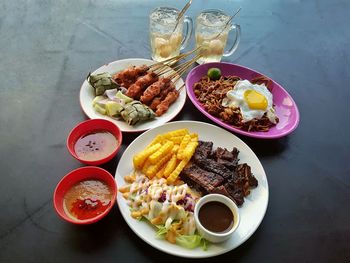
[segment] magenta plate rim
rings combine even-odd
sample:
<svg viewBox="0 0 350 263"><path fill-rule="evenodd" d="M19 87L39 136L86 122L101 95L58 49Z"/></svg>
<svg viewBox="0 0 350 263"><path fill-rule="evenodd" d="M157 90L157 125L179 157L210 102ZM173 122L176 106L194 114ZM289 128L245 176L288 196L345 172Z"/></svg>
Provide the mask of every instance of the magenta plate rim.
<svg viewBox="0 0 350 263"><path fill-rule="evenodd" d="M228 130L236 133L250 137L264 139L275 139L283 137L289 134L295 130L299 124L300 116L298 108L295 102L289 93L278 83L271 78L259 72L244 66L226 62L214 62L195 66L188 74L185 81L187 92L187 94L191 101L198 110L215 123ZM210 67L216 67L220 69L223 75L236 75L244 79L248 79L249 80L255 77L264 76L272 80L273 85L272 86L273 102L275 105L276 113L281 121L267 132L248 132L232 126L209 114L201 105L196 98L193 91L193 84L199 80L207 71Z"/></svg>

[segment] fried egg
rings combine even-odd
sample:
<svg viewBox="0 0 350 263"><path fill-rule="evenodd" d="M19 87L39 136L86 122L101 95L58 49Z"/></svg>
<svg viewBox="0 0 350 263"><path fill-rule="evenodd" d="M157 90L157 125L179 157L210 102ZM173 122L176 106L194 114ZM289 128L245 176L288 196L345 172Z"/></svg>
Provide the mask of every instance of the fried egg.
<svg viewBox="0 0 350 263"><path fill-rule="evenodd" d="M273 95L267 88L264 84L253 84L247 80L237 81L237 82L233 89L227 92L226 97L222 102L222 106L235 108L239 107L240 109L243 120L243 122L248 122L255 118L260 119L266 112L266 115L270 121L275 124L277 123L277 117L274 110L273 105Z"/></svg>

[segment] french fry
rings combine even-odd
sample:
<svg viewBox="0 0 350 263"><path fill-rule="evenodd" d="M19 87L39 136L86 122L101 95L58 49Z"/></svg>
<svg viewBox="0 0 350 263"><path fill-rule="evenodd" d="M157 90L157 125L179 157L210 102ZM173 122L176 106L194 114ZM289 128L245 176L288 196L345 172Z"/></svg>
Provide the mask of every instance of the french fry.
<svg viewBox="0 0 350 263"><path fill-rule="evenodd" d="M172 152L170 151L164 156L155 164L152 165L147 169L146 174L149 178L153 178L164 164L165 164L170 160L172 156Z"/></svg>
<svg viewBox="0 0 350 263"><path fill-rule="evenodd" d="M173 154L172 158L170 160L167 164L165 169L164 172L163 176L166 177L168 177L173 171L176 168L177 158L175 154Z"/></svg>
<svg viewBox="0 0 350 263"><path fill-rule="evenodd" d="M174 183L181 172L187 164L190 161L186 159L185 159L183 160L179 163L175 169L167 178L167 182L170 183Z"/></svg>
<svg viewBox="0 0 350 263"><path fill-rule="evenodd" d="M146 174L146 172L150 167L152 165L149 159L147 159L142 167L141 171L142 171L143 174Z"/></svg>
<svg viewBox="0 0 350 263"><path fill-rule="evenodd" d="M191 139L191 141L198 141L198 134L196 133L192 133L191 135L190 133Z"/></svg>
<svg viewBox="0 0 350 263"><path fill-rule="evenodd" d="M177 157L180 160L184 159L183 158L183 154L184 150L188 144L191 140L191 136L188 134L184 136L182 141L181 142L178 150Z"/></svg>
<svg viewBox="0 0 350 263"><path fill-rule="evenodd" d="M168 139L168 138L180 136L183 136L189 133L187 129L180 129L178 130L170 131L170 132L163 134L164 138Z"/></svg>
<svg viewBox="0 0 350 263"><path fill-rule="evenodd" d="M164 139L163 135L157 135L152 141L146 148L150 147L158 143L162 143Z"/></svg>
<svg viewBox="0 0 350 263"><path fill-rule="evenodd" d="M198 146L198 142L197 141L191 142L193 141L189 142L185 149L184 148L183 154L183 158L184 160L188 160L189 161L193 155L195 151L197 146Z"/></svg>
<svg viewBox="0 0 350 263"><path fill-rule="evenodd" d="M151 155L149 157L149 161L153 164L157 163L158 161L168 153L171 152L172 147L173 149L174 143L171 141L167 141L166 143L161 146L161 148L156 151Z"/></svg>
<svg viewBox="0 0 350 263"><path fill-rule="evenodd" d="M134 156L133 160L135 168L139 170L149 178L157 177L158 178L166 178L170 177L169 181L174 183L184 167L193 155L195 150L198 145L198 134L189 132L186 128L175 130L162 134L158 134L146 148ZM135 179L131 177L129 178L124 178L132 183Z"/></svg>
<svg viewBox="0 0 350 263"><path fill-rule="evenodd" d="M176 136L174 137L170 137L169 140L174 142L176 144L180 144L183 139L184 136Z"/></svg>
<svg viewBox="0 0 350 263"><path fill-rule="evenodd" d="M159 179L163 177L164 172L167 165L168 164L164 164L156 174L156 177Z"/></svg>
<svg viewBox="0 0 350 263"><path fill-rule="evenodd" d="M175 144L173 148L172 149L172 153L177 154L179 147L180 147L179 144Z"/></svg>
<svg viewBox="0 0 350 263"><path fill-rule="evenodd" d="M159 143L157 143L145 149L134 156L133 161L135 168L139 169L141 168L148 157L160 148L161 148L162 145Z"/></svg>

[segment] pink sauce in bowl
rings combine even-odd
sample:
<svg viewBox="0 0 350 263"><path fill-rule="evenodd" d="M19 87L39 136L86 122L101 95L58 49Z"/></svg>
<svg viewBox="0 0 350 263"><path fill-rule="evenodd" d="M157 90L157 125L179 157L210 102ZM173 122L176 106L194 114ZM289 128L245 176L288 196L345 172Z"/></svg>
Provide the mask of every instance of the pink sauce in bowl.
<svg viewBox="0 0 350 263"><path fill-rule="evenodd" d="M96 131L96 132L84 135L77 140L74 146L74 150L77 156L82 160L93 161L105 158L109 156L118 146L118 142L114 135L109 132L105 131Z"/></svg>
<svg viewBox="0 0 350 263"><path fill-rule="evenodd" d="M71 155L82 163L90 165L99 165L110 161L117 153L122 142L122 133L117 125L110 121L102 119L93 119L82 122L72 129L67 139L67 147Z"/></svg>

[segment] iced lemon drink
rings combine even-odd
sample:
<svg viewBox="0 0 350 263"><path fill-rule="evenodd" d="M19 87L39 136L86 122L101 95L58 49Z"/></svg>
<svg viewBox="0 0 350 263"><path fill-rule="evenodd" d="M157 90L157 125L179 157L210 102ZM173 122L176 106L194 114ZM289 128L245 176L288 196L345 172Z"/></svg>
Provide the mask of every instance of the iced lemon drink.
<svg viewBox="0 0 350 263"><path fill-rule="evenodd" d="M161 61L178 55L180 54L180 49L182 37L182 32L175 32L174 34L158 33L151 33L150 38L152 53L152 59L157 61Z"/></svg>
<svg viewBox="0 0 350 263"><path fill-rule="evenodd" d="M219 62L223 56L228 56L232 54L238 46L240 35L240 29L238 25L234 25L229 22L230 17L221 11L219 10L206 10L200 13L196 19L196 26L195 33L196 43L196 47L201 47L200 51L201 57L197 62L200 64L210 62ZM238 29L236 30L236 39L234 44L228 52L225 52L229 31L234 28Z"/></svg>
<svg viewBox="0 0 350 263"><path fill-rule="evenodd" d="M162 61L173 57L179 55L181 49L185 48L190 37L192 32L192 20L186 16L182 16L177 23L179 11L176 9L168 7L161 7L154 10L150 15L150 33L151 55L153 60L158 61ZM183 28L184 22L186 25L186 33L183 41Z"/></svg>

